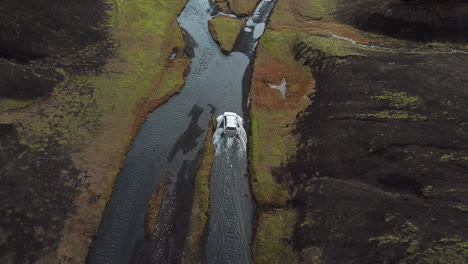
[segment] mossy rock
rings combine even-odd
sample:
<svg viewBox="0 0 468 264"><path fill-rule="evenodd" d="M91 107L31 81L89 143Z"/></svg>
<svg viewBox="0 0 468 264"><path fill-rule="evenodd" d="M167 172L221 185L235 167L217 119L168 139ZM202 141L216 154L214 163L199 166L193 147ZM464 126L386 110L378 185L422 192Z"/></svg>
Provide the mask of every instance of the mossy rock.
<svg viewBox="0 0 468 264"><path fill-rule="evenodd" d="M214 40L219 44L221 49L224 54L229 54L233 48L238 35L241 29L244 25L244 21L230 17L224 16L219 16L212 19L208 22L209 26L209 30Z"/></svg>

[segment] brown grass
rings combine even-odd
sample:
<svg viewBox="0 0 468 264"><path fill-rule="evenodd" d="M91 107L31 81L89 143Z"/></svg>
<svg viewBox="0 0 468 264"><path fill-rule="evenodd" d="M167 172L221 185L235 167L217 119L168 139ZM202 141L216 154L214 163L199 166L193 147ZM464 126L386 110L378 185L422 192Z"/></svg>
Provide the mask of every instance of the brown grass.
<svg viewBox="0 0 468 264"><path fill-rule="evenodd" d="M148 208L146 212L145 219L146 235L150 238L155 234L157 225L164 196L167 186L167 179L163 178L158 186L158 190L154 193L149 202Z"/></svg>

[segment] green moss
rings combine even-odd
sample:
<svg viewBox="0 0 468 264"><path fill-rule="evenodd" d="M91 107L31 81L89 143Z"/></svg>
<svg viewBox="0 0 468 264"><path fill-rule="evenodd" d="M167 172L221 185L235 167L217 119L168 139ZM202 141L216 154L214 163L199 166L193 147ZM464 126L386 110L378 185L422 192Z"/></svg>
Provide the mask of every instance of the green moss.
<svg viewBox="0 0 468 264"><path fill-rule="evenodd" d="M374 237L369 239L368 241L371 242L377 242L378 246L380 247L387 244L396 244L404 242L400 237L392 235L384 235L382 236Z"/></svg>
<svg viewBox="0 0 468 264"><path fill-rule="evenodd" d="M328 20L332 20L334 17L334 12L336 11L339 0L304 0L302 1L298 1L294 9L303 17L313 19Z"/></svg>
<svg viewBox="0 0 468 264"><path fill-rule="evenodd" d="M439 160L442 162L446 163L447 162L457 161L458 162L464 162L468 161L468 157L466 156L462 156L466 153L452 153L448 154L446 153L441 156Z"/></svg>
<svg viewBox="0 0 468 264"><path fill-rule="evenodd" d="M11 109L20 108L25 106L33 102L33 100L20 100L14 99L0 98L0 112L2 112Z"/></svg>
<svg viewBox="0 0 468 264"><path fill-rule="evenodd" d="M416 96L410 96L406 94L408 93L402 92L393 92L385 91L382 95L374 96L371 97L372 99L382 101L388 101L392 107L396 108L397 109L404 109L413 110L420 106L421 102L420 98Z"/></svg>
<svg viewBox="0 0 468 264"><path fill-rule="evenodd" d="M450 188L446 189L441 190L446 193L464 193L465 191L465 189L459 188Z"/></svg>
<svg viewBox="0 0 468 264"><path fill-rule="evenodd" d="M262 36L261 43L261 47L265 49L268 54L272 57L282 61L289 62L293 60L293 47L296 45L300 45L308 47L308 52L301 54L301 60L310 59L314 59L319 56L332 57L337 57L356 56L363 55L351 45L338 39L327 36L319 35L311 33L298 32L291 30L280 30L278 31L268 31Z"/></svg>
<svg viewBox="0 0 468 264"><path fill-rule="evenodd" d="M407 257L400 262L402 264L464 264L468 258L468 242L460 242L447 245L437 245L433 247L427 249L422 252L416 254L412 254Z"/></svg>
<svg viewBox="0 0 468 264"><path fill-rule="evenodd" d="M460 236L456 235L456 236L449 238L448 237L440 239L439 242L440 243L445 243L443 244L452 243L461 242L461 240Z"/></svg>
<svg viewBox="0 0 468 264"><path fill-rule="evenodd" d="M404 243L408 243L411 241L418 240L419 230L415 225L408 221L407 221L401 225L400 230L399 232L395 232L392 234L388 234L371 238L367 241L372 242L376 242L378 247L381 248L385 247L389 245L394 245Z"/></svg>
<svg viewBox="0 0 468 264"><path fill-rule="evenodd" d="M413 254L417 253L420 249L420 245L419 241L415 240L411 242L406 251L406 254Z"/></svg>
<svg viewBox="0 0 468 264"><path fill-rule="evenodd" d="M429 263L440 264L461 264L468 259L468 242L461 240L460 236L448 237L433 242L425 240L420 231L413 223L407 221L399 227L401 232L392 232L394 233L371 238L368 242L376 243L381 255L386 256L385 254L392 254L397 251L403 245L407 245L405 256L399 263L404 264L425 264Z"/></svg>
<svg viewBox="0 0 468 264"><path fill-rule="evenodd" d="M401 230L404 233L402 234L408 235L406 236L412 235L418 232L419 230L415 225L408 221L407 221L402 225Z"/></svg>
<svg viewBox="0 0 468 264"><path fill-rule="evenodd" d="M429 185L426 185L422 187L421 190L422 193L427 196L428 195L432 194L434 191L433 186Z"/></svg>
<svg viewBox="0 0 468 264"><path fill-rule="evenodd" d="M284 61L289 61L292 56L291 49L292 51L292 46L297 35L294 31L288 30L283 30L279 31L266 31L263 35L260 41L262 48L265 48L267 53L271 56L277 59Z"/></svg>
<svg viewBox="0 0 468 264"><path fill-rule="evenodd" d="M461 188L446 188L436 189L432 186L428 185L421 187L422 194L426 196L443 195L449 195L460 194L465 192L465 190Z"/></svg>
<svg viewBox="0 0 468 264"><path fill-rule="evenodd" d="M401 120L422 121L427 120L426 116L421 115L411 112L411 110L415 110L417 108L421 105L421 99L416 96L410 96L404 92L390 92L386 91L380 95L372 96L371 99L375 100L388 102L390 106L398 110L386 110L378 112L362 114L356 116L361 119L367 119L396 120Z"/></svg>
<svg viewBox="0 0 468 264"><path fill-rule="evenodd" d="M55 97L56 100L62 102L52 107L43 107L38 113L37 118L31 118L22 123L19 129L20 132L27 135L22 142L35 150L42 150L48 145L50 140L54 140L63 147L76 147L80 145L89 138L99 125L99 121L100 115L97 110L96 103L91 89L84 83L75 83L75 91L64 91ZM87 89L89 91L82 92Z"/></svg>
<svg viewBox="0 0 468 264"><path fill-rule="evenodd" d="M443 162L448 162L454 160L454 156L451 154L445 154L441 156L440 161Z"/></svg>
<svg viewBox="0 0 468 264"><path fill-rule="evenodd" d="M269 25L273 25L277 24L282 25L293 25L297 23L296 18L294 14L294 10L292 10L291 2L287 1L278 1L275 6L272 13Z"/></svg>
<svg viewBox="0 0 468 264"><path fill-rule="evenodd" d="M163 81L160 86L160 89L158 89L157 94L158 98L163 98L171 94L175 90L180 87L184 85L184 80L185 79L181 78L180 72L176 71L171 71Z"/></svg>
<svg viewBox="0 0 468 264"><path fill-rule="evenodd" d="M468 206L464 205L457 205L453 207L455 209L462 212L468 212Z"/></svg>
<svg viewBox="0 0 468 264"><path fill-rule="evenodd" d="M388 222L390 222L396 219L401 215L398 214L386 214L385 216L385 220L386 224Z"/></svg>
<svg viewBox="0 0 468 264"><path fill-rule="evenodd" d="M404 111L388 110L383 111L370 113L360 114L356 116L358 119L362 119L364 120L368 119L387 120L400 120L419 121L423 121L427 120L427 117L412 112Z"/></svg>
<svg viewBox="0 0 468 264"><path fill-rule="evenodd" d="M163 36L167 33L166 30L173 22L173 18L178 15L170 11L179 11L185 2L176 0L177 1L156 0L152 1L146 0L138 0L130 3L124 0L111 0L112 8L111 13L110 26L124 30L129 34L135 34L140 37L145 36L151 32L158 35Z"/></svg>
<svg viewBox="0 0 468 264"><path fill-rule="evenodd" d="M289 209L277 209L270 211L262 211L259 215L255 237L252 248L254 257L254 263L268 263L273 264L294 263L298 263L298 255L293 249L290 242L292 238L294 227L296 220L296 214L295 210Z"/></svg>
<svg viewBox="0 0 468 264"><path fill-rule="evenodd" d="M310 20L331 21L335 20L335 12L339 3L339 0L295 0L293 4L289 1L278 1L273 11L271 19L271 25L284 25L299 26L305 22L305 21L310 22Z"/></svg>
<svg viewBox="0 0 468 264"><path fill-rule="evenodd" d="M238 35L240 31L244 25L244 21L242 20L226 16L217 16L209 21L209 29L212 36L215 41L219 43L222 51L227 54L230 53L234 45Z"/></svg>
<svg viewBox="0 0 468 264"><path fill-rule="evenodd" d="M321 53L320 55L327 57L335 57L358 56L363 55L351 44L332 37L323 35L316 34L300 33L297 40L298 41L311 48L312 52L317 51Z"/></svg>
<svg viewBox="0 0 468 264"><path fill-rule="evenodd" d="M251 116L252 137L251 141L251 154L252 186L255 198L259 206L274 206L279 207L284 206L286 202L290 197L287 186L284 184L278 183L272 174L271 169L280 165L286 154L288 144L286 143L291 136L287 134L290 131L283 131L277 126L284 118L284 112L280 111L275 111L261 110L256 107L252 107Z"/></svg>

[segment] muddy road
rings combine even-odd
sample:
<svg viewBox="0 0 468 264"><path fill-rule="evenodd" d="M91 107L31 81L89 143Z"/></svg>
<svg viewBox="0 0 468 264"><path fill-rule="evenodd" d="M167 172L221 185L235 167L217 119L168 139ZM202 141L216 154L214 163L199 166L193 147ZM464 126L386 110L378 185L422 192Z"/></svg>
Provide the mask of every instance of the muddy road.
<svg viewBox="0 0 468 264"><path fill-rule="evenodd" d="M233 111L245 117L251 71L251 64L257 43L276 1L261 1L239 36L233 52L228 56L224 55L212 38L208 30L208 20L218 14L208 0L190 0L179 17L179 23L186 33L187 44L192 48L192 62L189 74L181 93L151 113L143 125L126 157L125 163L117 179L111 200L107 207L96 239L88 257L89 263L180 263L188 229L193 193L193 185L207 131L208 122L211 116L217 116L226 111ZM211 178L212 204L208 236L207 257L212 263L240 262L245 263L251 261L250 246L254 205L250 193L247 171L246 155L239 155L221 151L216 155ZM156 232L145 238L144 220L149 200L163 178L167 178L167 186ZM223 252L224 258L219 258L214 252ZM233 144L230 148L236 148L236 154L239 146ZM234 254L227 253L235 248ZM219 248L212 251L214 245Z"/></svg>

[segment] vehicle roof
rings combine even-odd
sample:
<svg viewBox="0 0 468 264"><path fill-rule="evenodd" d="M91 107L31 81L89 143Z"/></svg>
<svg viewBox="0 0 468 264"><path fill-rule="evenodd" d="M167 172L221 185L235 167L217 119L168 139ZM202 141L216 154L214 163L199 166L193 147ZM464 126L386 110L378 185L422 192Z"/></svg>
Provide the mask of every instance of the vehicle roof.
<svg viewBox="0 0 468 264"><path fill-rule="evenodd" d="M226 126L229 127L236 127L237 125L237 123L235 119L227 118L226 121Z"/></svg>
<svg viewBox="0 0 468 264"><path fill-rule="evenodd" d="M228 127L237 128L238 124L237 120L238 116L236 113L232 112L224 112L224 114L223 115L226 121L226 127Z"/></svg>
<svg viewBox="0 0 468 264"><path fill-rule="evenodd" d="M222 115L227 116L233 116L237 117L237 114L233 112L224 112L224 114Z"/></svg>
<svg viewBox="0 0 468 264"><path fill-rule="evenodd" d="M235 116L227 115L226 117L225 115L226 125L228 127L237 127L237 116Z"/></svg>

